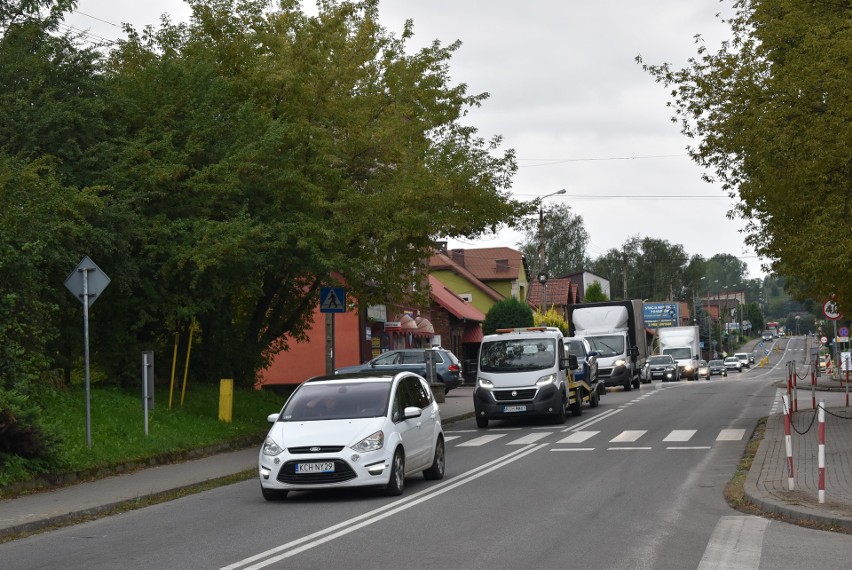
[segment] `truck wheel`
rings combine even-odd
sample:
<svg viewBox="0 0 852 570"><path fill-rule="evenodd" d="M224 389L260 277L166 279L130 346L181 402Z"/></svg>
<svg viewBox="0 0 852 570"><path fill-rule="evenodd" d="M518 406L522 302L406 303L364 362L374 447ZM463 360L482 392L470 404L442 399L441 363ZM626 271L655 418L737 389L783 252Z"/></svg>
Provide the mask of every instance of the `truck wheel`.
<svg viewBox="0 0 852 570"><path fill-rule="evenodd" d="M590 401L589 403L591 408L595 408L598 407L600 399L600 395L597 390L593 390L592 394L590 396Z"/></svg>
<svg viewBox="0 0 852 570"><path fill-rule="evenodd" d="M476 419L476 424L478 428L487 428L489 421L488 419L477 416Z"/></svg>
<svg viewBox="0 0 852 570"><path fill-rule="evenodd" d="M576 417L582 415L582 401L584 390L578 387L576 391L576 395L575 402L570 405L572 415Z"/></svg>

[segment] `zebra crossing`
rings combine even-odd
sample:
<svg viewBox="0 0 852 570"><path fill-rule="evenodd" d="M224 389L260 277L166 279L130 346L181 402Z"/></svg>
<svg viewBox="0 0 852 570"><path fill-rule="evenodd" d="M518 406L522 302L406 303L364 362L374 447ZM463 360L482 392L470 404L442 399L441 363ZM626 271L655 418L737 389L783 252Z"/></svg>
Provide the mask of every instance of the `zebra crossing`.
<svg viewBox="0 0 852 570"><path fill-rule="evenodd" d="M554 431L537 429L529 433L519 434L520 428L511 428L500 430L494 430L484 434L479 430L445 431L445 441L448 446L461 448L472 447L479 447L491 444L514 446L541 443L552 444L551 451L592 451L596 449L604 449L613 451L624 450L648 450L656 448L663 448L669 450L710 450L713 444L742 441L746 435L746 430L741 428L725 428L714 430L710 433L711 440L707 441L707 433L700 434L699 430L689 429L672 429L661 438L660 434L650 435L648 430L623 430L617 433L604 434L601 430L578 429L567 435L564 430ZM687 445L695 439L701 439L701 445ZM594 447L574 447L581 445L594 445Z"/></svg>

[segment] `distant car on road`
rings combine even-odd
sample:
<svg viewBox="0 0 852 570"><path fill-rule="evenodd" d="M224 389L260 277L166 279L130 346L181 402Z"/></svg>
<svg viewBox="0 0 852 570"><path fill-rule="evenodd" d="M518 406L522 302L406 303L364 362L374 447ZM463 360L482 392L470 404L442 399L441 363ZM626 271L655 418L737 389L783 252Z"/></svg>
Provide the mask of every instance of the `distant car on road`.
<svg viewBox="0 0 852 570"><path fill-rule="evenodd" d="M741 360L735 356L725 358L724 363L726 370L731 371L742 372L743 365Z"/></svg>
<svg viewBox="0 0 852 570"><path fill-rule="evenodd" d="M664 382L671 381L679 381L680 377L677 363L671 355L655 355L648 358L644 374L649 380L653 380L658 379Z"/></svg>
<svg viewBox="0 0 852 570"><path fill-rule="evenodd" d="M699 360L698 365L698 378L709 378L710 374L710 370L707 361L703 360Z"/></svg>
<svg viewBox="0 0 852 570"><path fill-rule="evenodd" d="M735 353L735 357L739 359L743 364L743 368L750 368L750 361L749 354L747 353Z"/></svg>
<svg viewBox="0 0 852 570"><path fill-rule="evenodd" d="M437 381L444 384L445 393L462 384L461 365L457 357L450 351L442 348L433 349L401 349L388 351L363 364L338 368L334 374L357 372L398 372L403 371L416 373L428 379L426 367L426 351L435 351Z"/></svg>
<svg viewBox="0 0 852 570"><path fill-rule="evenodd" d="M727 374L727 370L723 361L718 359L708 361L708 367L710 375L720 375L726 378Z"/></svg>

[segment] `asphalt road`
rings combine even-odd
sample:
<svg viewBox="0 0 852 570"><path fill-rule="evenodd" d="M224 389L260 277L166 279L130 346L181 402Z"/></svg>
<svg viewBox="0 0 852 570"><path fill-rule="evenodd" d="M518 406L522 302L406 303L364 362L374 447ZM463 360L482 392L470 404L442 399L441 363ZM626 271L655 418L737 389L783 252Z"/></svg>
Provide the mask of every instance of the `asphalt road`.
<svg viewBox="0 0 852 570"><path fill-rule="evenodd" d="M775 370L757 369L708 381L645 385L628 393L609 392L598 407L560 426L541 421L491 422L488 429L478 430L472 419L447 426L447 474L443 481L428 482L419 477L408 479L404 496L392 499L374 491L354 490L331 493L292 493L284 503L266 503L254 479L155 506L0 545L3 569L223 568L375 569L380 568L604 568L609 569L708 568L845 568L852 555L850 536L810 530L736 512L725 503L722 491L733 474L758 419L767 415L778 398L773 382L783 377L784 367Z"/></svg>

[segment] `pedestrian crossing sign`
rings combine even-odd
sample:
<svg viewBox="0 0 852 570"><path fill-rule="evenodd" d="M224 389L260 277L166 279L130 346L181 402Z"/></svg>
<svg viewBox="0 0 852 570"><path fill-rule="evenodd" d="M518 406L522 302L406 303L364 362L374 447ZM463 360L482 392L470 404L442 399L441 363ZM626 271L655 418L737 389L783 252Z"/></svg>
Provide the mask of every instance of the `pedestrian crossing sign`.
<svg viewBox="0 0 852 570"><path fill-rule="evenodd" d="M322 287L320 291L320 311L323 313L341 313L346 311L346 296L345 289L341 287Z"/></svg>

